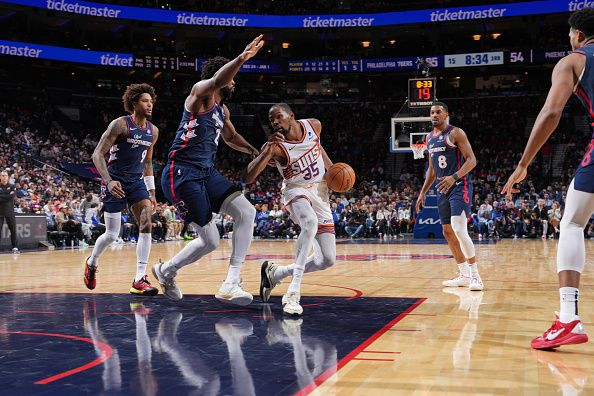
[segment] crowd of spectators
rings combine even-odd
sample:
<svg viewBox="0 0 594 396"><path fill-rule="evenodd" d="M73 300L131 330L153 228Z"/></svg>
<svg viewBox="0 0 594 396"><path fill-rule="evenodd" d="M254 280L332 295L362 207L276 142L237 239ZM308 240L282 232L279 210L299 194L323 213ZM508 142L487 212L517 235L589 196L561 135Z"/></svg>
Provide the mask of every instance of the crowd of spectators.
<svg viewBox="0 0 594 396"><path fill-rule="evenodd" d="M469 226L479 238L558 238L568 182L584 151L579 150L586 138L587 131L576 131L571 117L564 117L554 142L569 141L562 165L566 172L554 181L551 171L551 147L543 149L530 169L531 177L520 186L521 193L513 198L500 196L500 190L518 159L525 141L516 135L525 131L528 114L535 114L539 104L530 98L515 98L511 100L490 99L449 101L452 124L462 126L468 135L479 161L471 176L474 186L474 199ZM99 184L65 172L61 167L64 162L87 163L100 135L83 131L71 132L55 120L52 110L44 100L36 98L33 107L0 104L0 168L9 170L10 180L16 187L15 209L17 213L34 213L45 214L49 231L58 233L56 243L68 244L61 234L69 235L72 244L90 244L104 231L99 194ZM355 188L345 193L332 193L330 200L337 236L355 238L371 237L388 238L401 236L412 231L416 214L414 205L424 177L424 161L405 160L398 175L387 170L386 150L376 148L385 142L385 130L393 108L385 103L337 103L324 105L292 105L297 117L318 118L323 122L322 144L335 162L348 162L356 171L358 181ZM269 167L255 183L245 186L245 194L256 207L257 213L254 223L254 237L293 239L300 232L280 203L280 173ZM153 237L155 242L192 237L192 228L183 222L173 206L161 200L153 215ZM219 150L217 165L228 178L238 183L249 158L225 147ZM155 167L157 171L162 168L177 119L167 119L156 121L165 128L156 150ZM134 241L138 231L137 223L131 213L123 212L121 241ZM266 121L268 105L243 105L241 111ZM214 218L222 237L233 231L233 219L219 215ZM116 115L104 112L99 113L105 124ZM594 234L594 227L589 225L585 232L589 236ZM176 117L173 110L162 113ZM266 139L261 130L260 143Z"/></svg>

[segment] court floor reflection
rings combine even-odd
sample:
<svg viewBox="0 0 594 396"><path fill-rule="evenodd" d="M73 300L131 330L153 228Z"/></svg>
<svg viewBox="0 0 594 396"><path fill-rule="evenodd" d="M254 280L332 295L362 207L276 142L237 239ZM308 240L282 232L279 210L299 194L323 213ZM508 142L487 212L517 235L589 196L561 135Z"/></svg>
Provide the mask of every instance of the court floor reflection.
<svg viewBox="0 0 594 396"><path fill-rule="evenodd" d="M302 304L310 304L306 317L295 319L283 317L280 305L254 304L245 308L222 306L210 296L188 296L178 303L161 298L142 300L122 294L7 294L0 294L0 315L5 319L0 334L0 388L9 393L34 394L129 394L158 395L171 393L204 395L227 394L246 395L293 394L310 385L320 374L335 371L338 362L404 312L420 301L415 298L385 298L303 297Z"/></svg>

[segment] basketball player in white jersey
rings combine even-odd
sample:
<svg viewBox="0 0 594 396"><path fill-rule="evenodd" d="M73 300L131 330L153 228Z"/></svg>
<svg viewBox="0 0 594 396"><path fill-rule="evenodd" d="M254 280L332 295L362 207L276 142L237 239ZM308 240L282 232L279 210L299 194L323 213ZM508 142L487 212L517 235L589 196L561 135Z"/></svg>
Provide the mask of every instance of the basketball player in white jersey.
<svg viewBox="0 0 594 396"><path fill-rule="evenodd" d="M271 107L269 114L269 120L275 132L263 148L260 154L249 164L244 179L245 183L252 183L272 160L284 179L281 189L283 206L288 209L292 220L300 226L301 231L297 240L295 263L287 266L278 266L272 263L264 262L261 269L260 295L263 301L267 302L274 287L283 279L291 274L292 280L287 292L282 300L284 313L291 315L300 315L304 312L300 304L300 290L303 273L326 269L334 264L336 257L335 230L329 202L328 188L324 179L325 171L332 166L332 162L320 144L321 124L318 119L306 119L296 120L293 112L287 103L278 103ZM309 255L312 249L314 254Z"/></svg>

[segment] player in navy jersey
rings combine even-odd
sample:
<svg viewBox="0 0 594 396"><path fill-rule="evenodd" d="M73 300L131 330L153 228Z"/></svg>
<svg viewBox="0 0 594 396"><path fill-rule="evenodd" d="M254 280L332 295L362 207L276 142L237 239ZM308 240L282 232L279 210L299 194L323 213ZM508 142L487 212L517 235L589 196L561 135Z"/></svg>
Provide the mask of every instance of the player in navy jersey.
<svg viewBox="0 0 594 396"><path fill-rule="evenodd" d="M437 102L431 107L430 114L433 129L426 137L429 162L425 180L416 203L417 212L424 206L426 193L437 178L439 182L436 186L439 193L438 202L438 210L444 235L458 265L459 273L455 278L442 282L445 287L467 287L473 291L483 290L483 283L478 271L474 245L468 233L467 224L467 217L471 215L470 208L472 200L472 184L467 174L475 167L477 162L467 136L463 130L448 123L449 112L447 106L441 102Z"/></svg>
<svg viewBox="0 0 594 396"><path fill-rule="evenodd" d="M175 138L170 149L168 162L164 169L161 180L163 191L167 199L174 204L187 222L193 222L198 225L198 238L189 243L176 255L165 263L160 262L154 266L153 273L159 282L164 295L177 301L183 296L175 281L177 271L216 249L219 243L219 233L211 214L221 212L231 216L234 221L230 262L227 278L215 296L219 301L240 305L250 304L254 297L240 287L240 272L252 239L255 208L243 195L241 186L235 185L220 174L214 167L217 146L221 137L230 147L255 157L259 153L235 129L230 120L229 110L223 102L230 98L235 86L234 77L246 61L256 55L264 43L262 34L253 40L238 57L230 61L221 57L210 59L204 64L201 76L202 80L196 83L185 100L182 118Z"/></svg>
<svg viewBox="0 0 594 396"><path fill-rule="evenodd" d="M146 272L151 246L151 215L156 204L152 159L154 145L157 140L159 131L148 119L152 115L153 107L156 97L153 87L147 84L133 84L128 86L123 96L124 109L131 115L120 117L112 121L102 136L92 156L93 161L102 178L102 193L106 232L97 239L91 255L84 260L84 282L88 289L94 289L96 285L96 275L99 257L106 248L119 237L121 222L121 213L128 205L139 223L139 235L136 252L137 256L137 271L129 293L147 296L154 296L159 292L147 279ZM109 159L106 164L105 156L109 151Z"/></svg>
<svg viewBox="0 0 594 396"><path fill-rule="evenodd" d="M553 324L543 335L532 340L531 346L536 349L548 349L570 344L587 343L588 337L578 315L579 286L580 276L585 264L585 247L583 230L594 212L594 163L593 159L594 139L593 135L582 160L567 191L564 214L561 221L560 236L557 253L557 267L559 283L560 303L559 314ZM584 8L569 16L569 38L573 52L559 61L552 72L552 84L546 100L536 120L519 164L508 180L502 191L507 194L519 192L513 185L525 179L529 165L540 149L557 127L564 108L572 93L576 95L584 106L589 116L591 123L594 127L594 111L592 105L594 98L594 8Z"/></svg>

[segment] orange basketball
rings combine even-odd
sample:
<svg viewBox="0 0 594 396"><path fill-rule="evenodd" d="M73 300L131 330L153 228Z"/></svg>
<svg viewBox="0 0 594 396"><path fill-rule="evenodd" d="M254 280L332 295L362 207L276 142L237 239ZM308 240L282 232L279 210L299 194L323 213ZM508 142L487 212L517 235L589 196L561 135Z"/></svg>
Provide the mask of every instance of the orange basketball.
<svg viewBox="0 0 594 396"><path fill-rule="evenodd" d="M332 190L336 192L344 192L352 188L354 185L356 178L355 174L352 168L348 164L344 163L334 163L332 167L326 172L325 177L328 187Z"/></svg>

